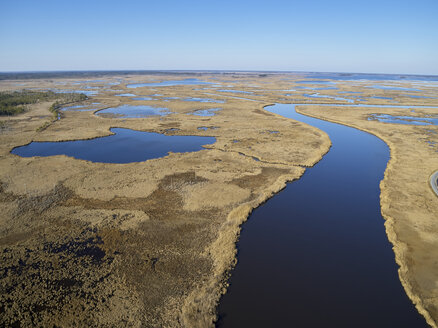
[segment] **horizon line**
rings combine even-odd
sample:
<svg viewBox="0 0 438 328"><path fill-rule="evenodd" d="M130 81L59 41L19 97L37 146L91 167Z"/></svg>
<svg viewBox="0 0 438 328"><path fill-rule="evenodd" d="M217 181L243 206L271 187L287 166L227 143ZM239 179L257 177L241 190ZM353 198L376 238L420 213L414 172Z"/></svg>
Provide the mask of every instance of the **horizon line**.
<svg viewBox="0 0 438 328"><path fill-rule="evenodd" d="M27 74L50 73L100 73L123 72L169 72L206 73L267 73L271 74L280 73L297 73L301 74L312 73L335 74L357 74L364 75L368 74L373 75L396 75L419 76L427 76L436 77L438 74L407 73L393 73L371 72L362 72L340 71L317 71L295 70L242 70L220 69L108 69L110 70L102 69L78 69L68 70L60 69L58 70L22 70L0 71L0 75L9 74Z"/></svg>

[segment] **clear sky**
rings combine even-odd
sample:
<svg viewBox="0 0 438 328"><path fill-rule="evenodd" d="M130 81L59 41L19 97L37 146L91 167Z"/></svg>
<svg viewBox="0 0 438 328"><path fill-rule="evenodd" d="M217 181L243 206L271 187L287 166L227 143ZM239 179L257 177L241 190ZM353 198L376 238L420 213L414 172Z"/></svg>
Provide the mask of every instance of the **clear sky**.
<svg viewBox="0 0 438 328"><path fill-rule="evenodd" d="M0 71L75 70L122 70L131 69L270 70L405 73L418 74L438 74L438 0L270 0L262 1L252 0L216 1L124 0L77 0L73 1L57 0L0 0Z"/></svg>

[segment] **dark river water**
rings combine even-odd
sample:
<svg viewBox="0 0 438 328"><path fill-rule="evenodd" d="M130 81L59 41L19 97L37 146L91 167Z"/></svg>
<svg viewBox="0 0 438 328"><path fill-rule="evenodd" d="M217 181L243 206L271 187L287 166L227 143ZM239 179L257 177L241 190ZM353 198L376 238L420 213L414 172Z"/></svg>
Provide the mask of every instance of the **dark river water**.
<svg viewBox="0 0 438 328"><path fill-rule="evenodd" d="M379 188L389 156L389 150L385 143L373 135L348 127L308 117L296 113L293 105L278 104L265 109L272 112L307 123L324 131L330 136L333 146L320 162L306 171L302 178L290 184L283 190L253 212L243 226L238 245L238 264L231 274L229 291L221 299L218 309L219 316L218 327L408 327L427 327L425 320L418 313L406 295L399 280L392 245L388 242L380 209Z"/></svg>

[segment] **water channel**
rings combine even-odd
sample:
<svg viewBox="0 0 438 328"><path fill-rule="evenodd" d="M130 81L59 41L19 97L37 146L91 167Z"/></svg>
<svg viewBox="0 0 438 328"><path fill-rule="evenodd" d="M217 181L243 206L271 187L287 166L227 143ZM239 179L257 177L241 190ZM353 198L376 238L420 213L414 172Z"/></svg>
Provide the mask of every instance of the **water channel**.
<svg viewBox="0 0 438 328"><path fill-rule="evenodd" d="M389 159L389 149L383 141L372 135L353 128L312 118L296 113L293 105L279 104L265 108L269 111L312 125L326 132L332 141L332 147L320 162L308 169L298 181L288 184L286 188L254 211L243 226L238 244L238 263L232 273L228 290L221 300L218 309L219 316L218 327L407 327L427 327L425 321L408 298L399 280L392 246L387 239L380 210L379 185Z"/></svg>

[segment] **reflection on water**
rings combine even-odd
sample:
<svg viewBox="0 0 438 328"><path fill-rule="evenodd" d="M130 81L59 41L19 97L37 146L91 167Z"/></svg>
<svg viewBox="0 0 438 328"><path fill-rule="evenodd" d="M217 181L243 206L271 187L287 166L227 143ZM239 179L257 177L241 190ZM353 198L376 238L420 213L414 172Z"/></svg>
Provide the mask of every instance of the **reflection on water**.
<svg viewBox="0 0 438 328"><path fill-rule="evenodd" d="M15 148L10 152L23 157L64 155L93 162L108 163L122 163L141 162L149 159L158 158L165 156L170 152L189 152L201 150L203 145L212 144L217 140L213 137L189 136L169 136L157 133L137 131L128 129L114 128L110 130L114 135L87 140L82 140L59 142L33 142L27 145Z"/></svg>

